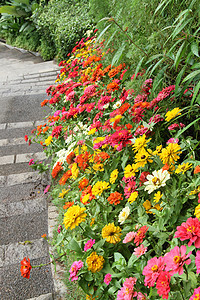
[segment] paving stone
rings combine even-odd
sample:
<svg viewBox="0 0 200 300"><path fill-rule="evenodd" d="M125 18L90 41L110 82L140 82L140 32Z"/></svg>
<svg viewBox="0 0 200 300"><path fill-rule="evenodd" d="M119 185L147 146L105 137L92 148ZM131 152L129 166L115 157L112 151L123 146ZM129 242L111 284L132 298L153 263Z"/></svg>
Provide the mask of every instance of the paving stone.
<svg viewBox="0 0 200 300"><path fill-rule="evenodd" d="M0 176L0 187L4 187L7 179L6 176Z"/></svg>
<svg viewBox="0 0 200 300"><path fill-rule="evenodd" d="M33 121L26 121L28 122L23 122L9 123L7 125L7 129L20 128L34 127L33 126Z"/></svg>
<svg viewBox="0 0 200 300"><path fill-rule="evenodd" d="M33 268L31 271L31 275L29 280L21 276L20 271L20 262L16 264L11 264L4 268L0 269L1 287L1 300L24 300L39 296L42 294L46 294L53 293L53 285L51 273L51 269L50 265L45 266L40 268ZM33 265L38 265L42 263L48 263L50 258L44 257L32 260L31 263Z"/></svg>
<svg viewBox="0 0 200 300"><path fill-rule="evenodd" d="M41 176L37 171L35 172L29 172L17 174L11 174L7 176L7 186L10 186L20 184L32 182L35 182L41 178Z"/></svg>
<svg viewBox="0 0 200 300"><path fill-rule="evenodd" d="M15 159L14 155L8 155L6 156L0 156L0 165L3 165L10 164L14 163L14 159Z"/></svg>
<svg viewBox="0 0 200 300"><path fill-rule="evenodd" d="M6 123L2 124L0 124L0 130L2 130L6 128Z"/></svg>
<svg viewBox="0 0 200 300"><path fill-rule="evenodd" d="M34 161L43 160L46 158L46 154L43 152L38 152L36 153L31 153L17 154L16 157L16 163L30 162L29 161L31 160L29 159L34 159ZM1 159L0 162L1 164Z"/></svg>
<svg viewBox="0 0 200 300"><path fill-rule="evenodd" d="M8 203L4 204L0 204L0 218L13 216L16 215L21 215L22 213L27 214L35 213L44 211L47 207L46 200L42 195L40 198L33 198L35 199L21 201Z"/></svg>
<svg viewBox="0 0 200 300"><path fill-rule="evenodd" d="M0 245L6 245L11 243L15 243L16 241L21 242L28 240L30 241L41 238L41 235L47 233L47 220L48 218L47 211L42 211L44 212L38 213L24 214L22 210L21 215L20 215L8 217L0 218L0 232L1 236L0 241Z"/></svg>
<svg viewBox="0 0 200 300"><path fill-rule="evenodd" d="M44 149L43 148L40 144L33 143L29 146L27 142L25 142L24 138L22 138L20 139L18 144L11 141L11 143L8 139L2 140L0 140L0 154L4 156L8 154L11 155L13 154L14 155L26 153L31 153L40 152ZM3 146L1 145L1 141L5 141Z"/></svg>
<svg viewBox="0 0 200 300"><path fill-rule="evenodd" d="M6 203L22 201L26 200L33 199L36 197L38 197L38 195L43 194L44 188L41 183L41 179L40 181L32 183L29 183L12 186L8 187L4 187L0 188L0 202L1 204Z"/></svg>
<svg viewBox="0 0 200 300"><path fill-rule="evenodd" d="M9 144L9 140L7 139L1 139L0 142L0 147L5 146L7 146Z"/></svg>
<svg viewBox="0 0 200 300"><path fill-rule="evenodd" d="M52 293L48 293L50 294L40 295L39 297L35 297L27 300L54 300L55 299Z"/></svg>
<svg viewBox="0 0 200 300"><path fill-rule="evenodd" d="M0 165L0 176L7 176L11 174L15 175L16 177L21 172L27 173L29 172L33 173L36 172L32 169L30 167L28 163L17 163L19 164L13 163L15 164L11 163L13 164Z"/></svg>
<svg viewBox="0 0 200 300"><path fill-rule="evenodd" d="M30 128L21 128L4 130L0 131L0 139L12 139L17 138L15 139L22 138L24 139L25 134L26 135L31 135L31 130L36 128L34 127Z"/></svg>

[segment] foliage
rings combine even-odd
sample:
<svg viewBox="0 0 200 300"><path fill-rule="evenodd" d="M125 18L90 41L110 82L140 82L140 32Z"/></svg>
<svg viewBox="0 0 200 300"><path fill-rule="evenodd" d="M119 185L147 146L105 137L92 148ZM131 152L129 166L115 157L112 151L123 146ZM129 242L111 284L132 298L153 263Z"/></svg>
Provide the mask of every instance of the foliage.
<svg viewBox="0 0 200 300"><path fill-rule="evenodd" d="M73 50L68 60L60 63L61 70L55 84L47 88L47 94L51 96L49 100L44 100L40 106L49 105L53 110L44 126L38 126L34 140L43 145L46 156L53 157L52 168L52 177L56 184L51 193L62 217L62 223L58 229L56 248L62 254L69 254L71 250L76 253L76 259L69 271L71 281L76 281L87 295L87 299L125 299L125 295L129 294L129 299L158 299L158 294L164 299L191 299L195 288L199 286L200 259L198 248L200 248L200 204L200 193L199 176L200 172L199 139L199 105L188 106L190 96L186 91L181 98L175 96L175 85L163 86L161 91L155 96L152 92L152 78L144 81L137 95L132 88L125 88L125 83L131 86L131 82L140 80L145 75L141 73L131 74L125 64L115 66L107 65L105 59L108 54L104 50L104 44L95 43L95 37L88 39L82 39ZM184 223L187 229L183 235Z"/></svg>
<svg viewBox="0 0 200 300"><path fill-rule="evenodd" d="M48 59L52 58L56 56L58 60L59 59L65 59L68 52L70 52L74 46L76 41L81 38L85 34L87 30L91 29L91 22L88 16L88 5L87 1L83 0L79 1L67 1L54 0L49 2L47 6L39 8L34 14L32 18L37 27L37 29L41 36L41 42L40 51L44 59Z"/></svg>

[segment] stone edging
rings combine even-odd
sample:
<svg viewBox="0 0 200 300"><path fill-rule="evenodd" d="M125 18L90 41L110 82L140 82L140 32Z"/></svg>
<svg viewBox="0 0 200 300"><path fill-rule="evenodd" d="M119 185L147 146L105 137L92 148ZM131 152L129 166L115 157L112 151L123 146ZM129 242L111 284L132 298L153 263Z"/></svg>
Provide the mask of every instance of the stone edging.
<svg viewBox="0 0 200 300"><path fill-rule="evenodd" d="M37 57L41 57L40 53L39 52L35 52L33 51L27 50L13 46L7 44L6 41L5 41L1 39L0 40L0 44L1 44L8 48L8 49L15 50L16 50L22 53L29 53Z"/></svg>

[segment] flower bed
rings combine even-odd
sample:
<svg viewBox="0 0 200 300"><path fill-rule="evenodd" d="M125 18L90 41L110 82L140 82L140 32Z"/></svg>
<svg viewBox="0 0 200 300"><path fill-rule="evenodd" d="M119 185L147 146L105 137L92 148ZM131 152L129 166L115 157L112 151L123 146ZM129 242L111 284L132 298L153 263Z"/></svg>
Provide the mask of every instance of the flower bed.
<svg viewBox="0 0 200 300"><path fill-rule="evenodd" d="M87 295L85 299L131 299L173 299L199 299L200 289L199 283L200 259L200 219L200 165L198 149L198 121L199 105L188 107L191 91L186 91L181 99L175 97L175 86L164 87L156 96L152 92L152 79L145 80L138 95L132 88L126 88L133 83L142 80L143 73L133 75L123 63L116 67L104 63L109 52L105 53L103 43L96 45L94 37L79 41L67 60L60 63L62 68L55 84L46 89L51 98L42 102L40 106L49 105L53 111L45 125L38 126L34 140L42 144L48 157L54 154L51 173L55 183L51 193L55 203L59 208L63 223L59 225L55 245L60 255L69 254L73 251L77 256L69 271L69 280L77 281ZM31 167L42 170L42 165L31 160Z"/></svg>

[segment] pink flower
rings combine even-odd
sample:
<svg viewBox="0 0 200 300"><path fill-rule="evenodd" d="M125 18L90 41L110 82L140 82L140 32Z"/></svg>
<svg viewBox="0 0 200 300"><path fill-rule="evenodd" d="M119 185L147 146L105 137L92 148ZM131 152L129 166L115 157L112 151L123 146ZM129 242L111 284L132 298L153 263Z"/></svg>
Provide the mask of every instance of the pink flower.
<svg viewBox="0 0 200 300"><path fill-rule="evenodd" d="M168 130L174 130L180 127L179 124L175 123L173 124L171 124L168 128Z"/></svg>
<svg viewBox="0 0 200 300"><path fill-rule="evenodd" d="M178 137L177 139L171 138L166 142L167 145L171 143L178 143L179 141Z"/></svg>
<svg viewBox="0 0 200 300"><path fill-rule="evenodd" d="M169 273L165 271L161 271L157 280L156 286L158 295L161 296L162 296L163 299L168 299L168 295L170 291L170 287L169 285L171 278L170 274Z"/></svg>
<svg viewBox="0 0 200 300"><path fill-rule="evenodd" d="M185 264L189 265L191 263L191 259L189 259L189 255L190 256L192 252L190 251L186 256L186 246L184 245L183 244L180 248L177 246L174 247L170 252L165 255L166 271L170 271L170 275L174 275L175 273L179 273L179 275L182 275L183 273L183 265Z"/></svg>
<svg viewBox="0 0 200 300"><path fill-rule="evenodd" d="M193 295L188 299L191 300L196 300L200 299L199 297L200 293L200 285L196 290L195 288Z"/></svg>
<svg viewBox="0 0 200 300"><path fill-rule="evenodd" d="M109 283L110 283L112 278L110 273L109 273L105 275L104 279L104 283L107 285L109 285Z"/></svg>
<svg viewBox="0 0 200 300"><path fill-rule="evenodd" d="M133 254L137 256L137 258L146 253L147 249L148 248L143 246L145 245L141 244L139 247L135 248Z"/></svg>
<svg viewBox="0 0 200 300"><path fill-rule="evenodd" d="M181 242L182 241L189 239L188 246L192 246L193 241L196 248L200 248L200 221L196 218L189 217L186 222L182 223L181 226L178 226L174 237L176 238L180 238Z"/></svg>
<svg viewBox="0 0 200 300"><path fill-rule="evenodd" d="M134 286L136 283L137 279L133 277L129 277L131 278L126 278L125 282L124 282L123 286L118 292L117 296L117 300L132 300L134 296L135 297L137 296L137 292L135 291L134 290Z"/></svg>
<svg viewBox="0 0 200 300"><path fill-rule="evenodd" d="M143 226L139 229L138 230L135 236L134 242L136 245L137 247L141 242L142 244L144 237L145 239L145 235L149 227L148 228L145 224L145 226Z"/></svg>
<svg viewBox="0 0 200 300"><path fill-rule="evenodd" d="M195 262L197 270L197 274L199 274L200 272L200 251L197 251L195 259Z"/></svg>
<svg viewBox="0 0 200 300"><path fill-rule="evenodd" d="M145 266L142 273L145 277L144 284L145 282L145 286L152 287L153 287L160 273L164 270L165 266L165 258L163 257L158 257L160 258L154 257L148 261L147 266Z"/></svg>
<svg viewBox="0 0 200 300"><path fill-rule="evenodd" d="M49 191L50 187L50 185L47 185L47 186L44 191L44 195L45 194Z"/></svg>
<svg viewBox="0 0 200 300"><path fill-rule="evenodd" d="M74 280L78 280L78 275L77 277L78 272L83 266L83 262L80 260L78 261L73 262L73 263L69 271L70 273L70 275L69 280L74 281Z"/></svg>
<svg viewBox="0 0 200 300"><path fill-rule="evenodd" d="M54 137L56 137L56 140L59 136L62 130L62 126L57 126L53 129L52 133L52 137L56 136Z"/></svg>
<svg viewBox="0 0 200 300"><path fill-rule="evenodd" d="M61 225L58 225L57 233L58 232L59 234L62 230L63 229Z"/></svg>
<svg viewBox="0 0 200 300"><path fill-rule="evenodd" d="M127 243L132 241L134 238L136 234L137 233L133 231L128 233L127 233L123 241L123 243Z"/></svg>
<svg viewBox="0 0 200 300"><path fill-rule="evenodd" d="M29 164L29 166L34 164L34 160L32 159L30 159Z"/></svg>
<svg viewBox="0 0 200 300"><path fill-rule="evenodd" d="M145 294L145 295L140 292L138 292L137 296L137 300L147 300L147 294Z"/></svg>
<svg viewBox="0 0 200 300"><path fill-rule="evenodd" d="M92 247L95 243L95 239L93 240L91 239L87 241L84 247L84 251L88 251L87 250L92 248Z"/></svg>

